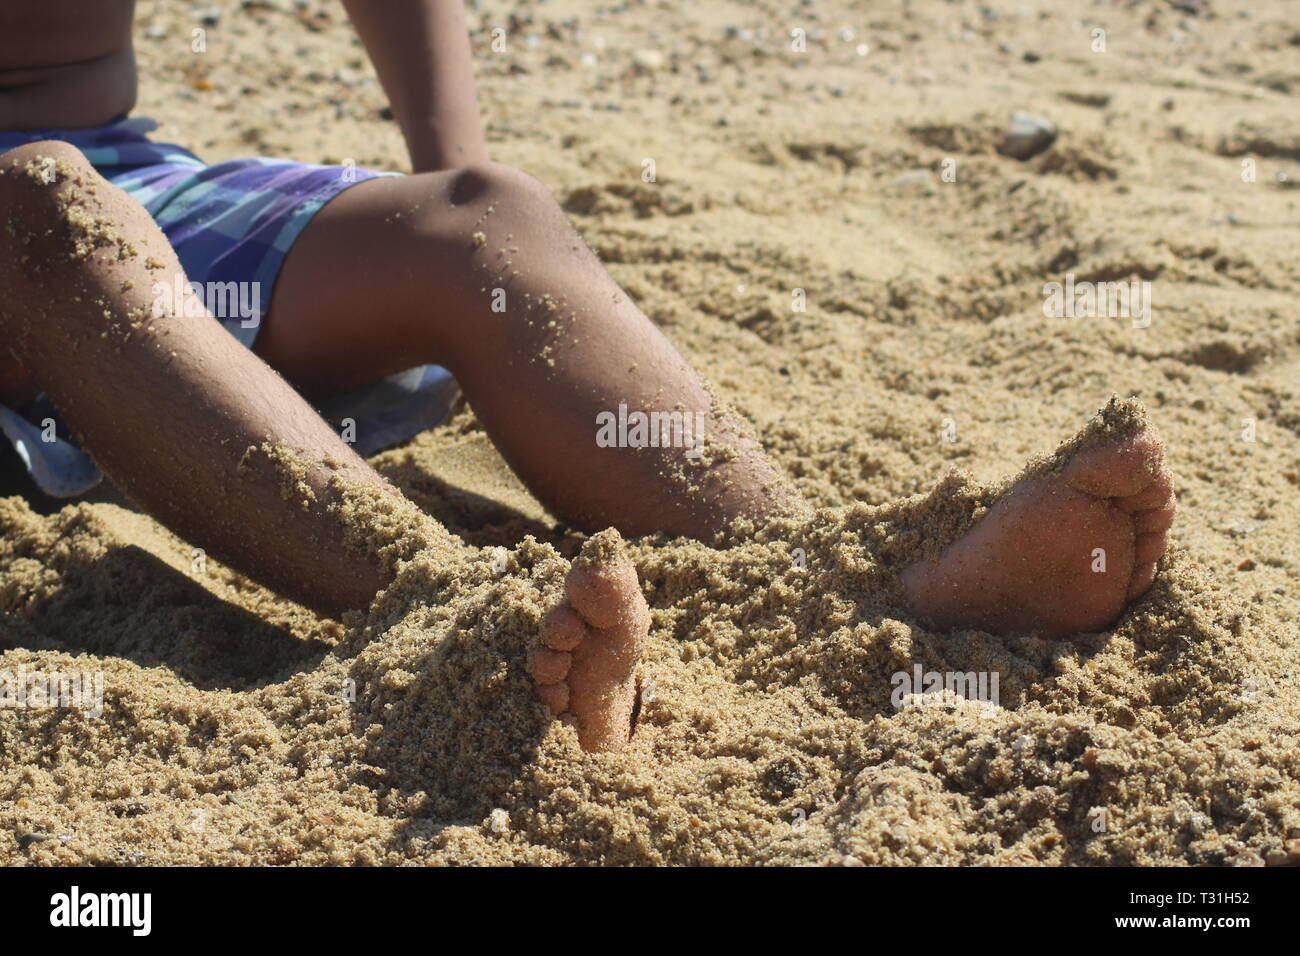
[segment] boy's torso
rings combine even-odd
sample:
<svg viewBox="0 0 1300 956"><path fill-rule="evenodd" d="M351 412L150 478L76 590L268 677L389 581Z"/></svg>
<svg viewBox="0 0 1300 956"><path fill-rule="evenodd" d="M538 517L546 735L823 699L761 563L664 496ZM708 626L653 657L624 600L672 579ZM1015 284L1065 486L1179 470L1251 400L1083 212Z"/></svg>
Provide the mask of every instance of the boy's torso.
<svg viewBox="0 0 1300 956"><path fill-rule="evenodd" d="M41 0L25 2L0 4L0 130L71 128L97 126L128 112L134 106L136 94L136 72L131 39L134 0Z"/></svg>

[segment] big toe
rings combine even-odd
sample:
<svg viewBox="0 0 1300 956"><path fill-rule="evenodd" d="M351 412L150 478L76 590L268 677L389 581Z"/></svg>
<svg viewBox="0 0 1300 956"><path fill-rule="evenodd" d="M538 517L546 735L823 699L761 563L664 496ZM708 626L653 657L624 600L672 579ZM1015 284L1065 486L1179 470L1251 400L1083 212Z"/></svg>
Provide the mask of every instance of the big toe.
<svg viewBox="0 0 1300 956"><path fill-rule="evenodd" d="M591 627L602 629L612 628L641 616L645 609L635 568L623 551L621 539L597 537L585 546L581 555L574 562L566 581L566 598Z"/></svg>
<svg viewBox="0 0 1300 956"><path fill-rule="evenodd" d="M1073 457L1062 474L1068 485L1078 491L1093 497L1127 499L1146 494L1161 498L1148 506L1158 506L1169 493L1171 482L1165 463L1163 441L1155 429L1147 427L1122 440L1082 450ZM1140 510L1140 503L1135 501L1127 510ZM1158 490L1163 485L1163 494Z"/></svg>

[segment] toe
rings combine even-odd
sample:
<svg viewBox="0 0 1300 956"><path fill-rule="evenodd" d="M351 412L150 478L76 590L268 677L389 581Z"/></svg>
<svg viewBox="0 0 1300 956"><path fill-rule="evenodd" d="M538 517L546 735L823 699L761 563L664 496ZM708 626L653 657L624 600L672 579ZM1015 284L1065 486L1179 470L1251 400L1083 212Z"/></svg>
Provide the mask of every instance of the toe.
<svg viewBox="0 0 1300 956"><path fill-rule="evenodd" d="M1146 592L1152 583L1156 574L1156 566L1154 561L1136 564L1127 589L1126 600L1133 600Z"/></svg>
<svg viewBox="0 0 1300 956"><path fill-rule="evenodd" d="M1172 526L1177 510L1176 501L1171 497L1162 506L1138 512L1133 515L1134 529L1136 533L1156 532L1167 531Z"/></svg>
<svg viewBox="0 0 1300 956"><path fill-rule="evenodd" d="M1160 507L1170 500L1173 488L1172 476L1162 468L1153 477L1149 484L1138 493L1117 498L1115 503L1126 512L1135 513Z"/></svg>
<svg viewBox="0 0 1300 956"><path fill-rule="evenodd" d="M552 713L558 715L566 711L569 705L570 692L568 686L562 682L553 684L535 685L534 690L536 697L550 709Z"/></svg>
<svg viewBox="0 0 1300 956"><path fill-rule="evenodd" d="M576 565L571 569L566 584L566 595L573 606L592 627L603 629L613 627L636 610L637 602L644 606L644 600L641 596L635 569L629 563L611 565Z"/></svg>
<svg viewBox="0 0 1300 956"><path fill-rule="evenodd" d="M572 655L566 652L555 651L545 647L536 649L533 653L531 664L531 670L534 680L541 685L555 684L564 680L570 669L572 661Z"/></svg>
<svg viewBox="0 0 1300 956"><path fill-rule="evenodd" d="M651 624L651 616L648 607L638 594L638 600L631 603L624 616L617 625L601 632L607 649L612 659L616 661L629 674L641 657Z"/></svg>
<svg viewBox="0 0 1300 956"><path fill-rule="evenodd" d="M582 618L572 606L562 605L549 612L543 619L541 626L541 640L549 648L556 651L572 651L586 639L589 633L588 629Z"/></svg>
<svg viewBox="0 0 1300 956"><path fill-rule="evenodd" d="M1155 562L1165 551L1168 543L1168 531L1157 531L1138 534L1135 539L1135 547L1134 560L1137 565Z"/></svg>
<svg viewBox="0 0 1300 956"><path fill-rule="evenodd" d="M1065 468L1064 477L1069 485L1079 491L1094 497L1109 498L1123 498L1145 491L1155 478L1163 472L1163 442L1153 429L1146 429L1117 443L1101 445L1079 452Z"/></svg>

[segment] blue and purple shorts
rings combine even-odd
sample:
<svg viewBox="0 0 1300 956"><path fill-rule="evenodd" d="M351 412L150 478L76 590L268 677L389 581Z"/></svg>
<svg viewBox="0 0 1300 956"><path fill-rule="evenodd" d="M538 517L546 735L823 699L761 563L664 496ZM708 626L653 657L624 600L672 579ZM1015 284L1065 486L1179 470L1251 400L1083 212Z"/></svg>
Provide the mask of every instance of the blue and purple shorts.
<svg viewBox="0 0 1300 956"><path fill-rule="evenodd" d="M221 324L245 346L252 348L284 258L309 221L329 200L354 184L380 176L399 175L350 166L324 166L267 158L242 159L209 165L179 146L151 141L146 134L158 128L153 119L125 118L98 128L0 132L0 153L39 140L63 140L77 147L101 175L142 204L166 235L196 292L252 287L262 292L243 301L252 311L209 307ZM445 420L460 391L447 369L427 364L317 404L318 411L348 437L359 454L367 455L404 441ZM49 400L43 396L19 409L0 404L0 426L38 486L49 495L68 498L84 493L103 480L98 468L74 442Z"/></svg>

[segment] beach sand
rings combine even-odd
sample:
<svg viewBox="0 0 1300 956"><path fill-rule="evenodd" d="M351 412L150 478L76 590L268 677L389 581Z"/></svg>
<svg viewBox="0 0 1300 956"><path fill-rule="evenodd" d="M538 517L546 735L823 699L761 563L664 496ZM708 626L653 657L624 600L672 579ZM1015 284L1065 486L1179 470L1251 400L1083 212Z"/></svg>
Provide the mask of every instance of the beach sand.
<svg viewBox="0 0 1300 956"><path fill-rule="evenodd" d="M464 542L395 534L420 521L391 515L377 533L407 550L395 583L366 612L326 621L209 560L107 491L70 506L29 493L10 460L0 503L0 671L102 673L103 714L48 707L0 708L0 864L1275 864L1300 861L1300 325L1297 321L1300 39L1286 2L1101 4L915 2L883 11L852 3L628 3L612 8L555 0L470 7L492 153L547 183L615 277L742 414L818 512L811 521L775 523L732 550L651 538L627 543L654 613L637 730L626 751L589 755L532 700L525 659L582 538L559 526L512 476L469 411L372 463ZM1158 580L1109 632L1061 641L930 630L901 608L894 574L904 562L939 549L982 514L1004 480L1084 427L1108 428L1129 405L1095 419L1113 397L1137 399L1166 438L1181 509ZM202 55L192 54L190 5L143 4L136 33L144 78L139 113L164 123L158 134L215 161L254 153L403 170L402 138L338 5L225 4ZM1047 318L1044 284L1148 281L1149 326L1126 317ZM997 674L996 705L894 699L898 674ZM1022 162L997 151L1015 110L1051 120L1059 134L1047 151ZM490 52L491 27L508 27L508 52Z"/></svg>

